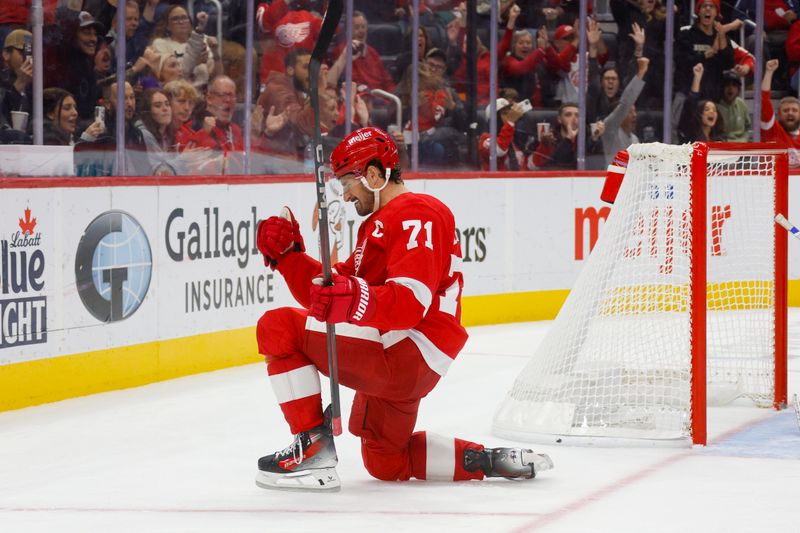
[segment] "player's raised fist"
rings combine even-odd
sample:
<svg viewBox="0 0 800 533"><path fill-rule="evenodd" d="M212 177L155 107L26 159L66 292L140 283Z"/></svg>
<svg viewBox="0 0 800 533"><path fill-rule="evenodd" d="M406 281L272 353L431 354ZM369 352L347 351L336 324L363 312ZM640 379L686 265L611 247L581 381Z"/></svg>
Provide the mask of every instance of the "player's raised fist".
<svg viewBox="0 0 800 533"><path fill-rule="evenodd" d="M280 216L273 216L261 222L258 227L256 242L258 248L264 257L265 264L274 269L282 257L288 253L305 251L304 242L297 221L288 207L284 207Z"/></svg>
<svg viewBox="0 0 800 533"><path fill-rule="evenodd" d="M344 322L360 324L372 317L376 311L374 297L367 283L363 279L352 276L346 276L334 273L331 285L323 286L321 278L315 278L311 286L310 294L311 304L309 310L310 315L319 321L333 324Z"/></svg>

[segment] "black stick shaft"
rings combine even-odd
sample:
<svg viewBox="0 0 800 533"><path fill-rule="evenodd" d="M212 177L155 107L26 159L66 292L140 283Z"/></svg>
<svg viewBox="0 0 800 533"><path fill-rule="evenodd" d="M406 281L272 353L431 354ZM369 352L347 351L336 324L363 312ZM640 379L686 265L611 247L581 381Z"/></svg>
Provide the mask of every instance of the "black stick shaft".
<svg viewBox="0 0 800 533"><path fill-rule="evenodd" d="M314 111L314 124L313 147L315 171L315 183L319 212L320 253L324 282L327 286L331 281L331 255L328 222L328 213L323 166L323 156L318 87L320 67L340 20L343 9L343 0L329 0L328 8L325 14L318 38L311 56L310 65L310 90L311 104ZM327 323L326 328L332 415L331 424L333 435L341 435L341 414L338 375L338 360L336 347L335 326Z"/></svg>

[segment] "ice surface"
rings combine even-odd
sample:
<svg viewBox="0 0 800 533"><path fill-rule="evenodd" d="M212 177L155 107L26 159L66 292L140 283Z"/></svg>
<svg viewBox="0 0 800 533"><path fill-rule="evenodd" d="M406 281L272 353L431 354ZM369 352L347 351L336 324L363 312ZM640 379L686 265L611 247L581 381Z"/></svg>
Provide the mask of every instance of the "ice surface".
<svg viewBox="0 0 800 533"><path fill-rule="evenodd" d="M287 445L291 438L272 396L263 364L246 366L0 414L0 530L4 532L232 532L429 531L666 532L719 531L723 532L800 531L800 458L792 446L800 446L800 429L786 422L794 415L738 405L709 409L710 447L688 450L533 447L552 456L556 468L529 482L496 481L456 483L407 482L389 483L372 480L362 466L358 439L347 433L337 440L342 491L334 494L285 493L260 489L254 483L257 458ZM543 322L474 328L468 345L441 383L422 404L418 428L495 445L511 444L489 434L493 412L551 323ZM789 395L800 391L800 309L790 309ZM353 393L342 389L343 415L348 416Z"/></svg>

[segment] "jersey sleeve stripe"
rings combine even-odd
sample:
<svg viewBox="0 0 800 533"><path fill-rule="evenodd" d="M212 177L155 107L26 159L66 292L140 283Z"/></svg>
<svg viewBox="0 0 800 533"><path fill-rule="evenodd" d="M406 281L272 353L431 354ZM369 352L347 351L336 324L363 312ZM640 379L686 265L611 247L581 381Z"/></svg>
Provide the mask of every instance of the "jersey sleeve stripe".
<svg viewBox="0 0 800 533"><path fill-rule="evenodd" d="M772 128L775 123L775 118L773 115L768 122L761 121L761 129L764 130L768 130Z"/></svg>
<svg viewBox="0 0 800 533"><path fill-rule="evenodd" d="M421 282L412 278L402 277L388 278L385 282L393 282L398 285L403 286L411 290L417 300L424 308L423 314L427 313L432 301L432 294L429 288Z"/></svg>

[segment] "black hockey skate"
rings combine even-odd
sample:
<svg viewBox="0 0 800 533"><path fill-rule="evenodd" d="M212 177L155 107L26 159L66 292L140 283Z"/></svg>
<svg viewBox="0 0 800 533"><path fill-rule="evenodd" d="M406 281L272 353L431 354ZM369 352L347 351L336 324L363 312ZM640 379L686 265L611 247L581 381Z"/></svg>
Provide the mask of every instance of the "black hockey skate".
<svg viewBox="0 0 800 533"><path fill-rule="evenodd" d="M463 465L465 470L472 472L481 470L486 477L504 477L510 479L534 479L540 472L553 469L553 463L547 454L538 454L529 449L515 448L485 448L484 450L466 449L463 456Z"/></svg>
<svg viewBox="0 0 800 533"><path fill-rule="evenodd" d="M338 461L328 417L326 415L326 422L308 431L297 434L292 444L284 449L259 459L258 464L259 471L256 478L256 483L259 487L270 489L304 491L339 491L340 481L335 468Z"/></svg>

